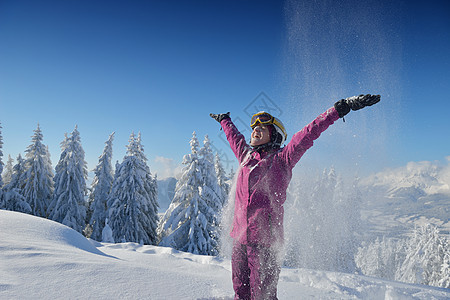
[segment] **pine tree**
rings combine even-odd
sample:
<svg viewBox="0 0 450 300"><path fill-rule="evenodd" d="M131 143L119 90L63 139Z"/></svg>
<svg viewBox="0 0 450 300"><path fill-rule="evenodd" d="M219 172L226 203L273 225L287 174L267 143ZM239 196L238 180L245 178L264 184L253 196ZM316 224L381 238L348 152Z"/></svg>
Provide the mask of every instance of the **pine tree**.
<svg viewBox="0 0 450 300"><path fill-rule="evenodd" d="M217 152L215 156L215 161L214 163L217 180L222 192L221 193L223 197L222 202L222 206L224 206L225 205L230 191L230 187L228 183L229 182L229 178L227 177L219 156Z"/></svg>
<svg viewBox="0 0 450 300"><path fill-rule="evenodd" d="M9 154L8 159L8 160L5 166L2 176L4 186L8 185L11 180L13 172L14 162L14 161Z"/></svg>
<svg viewBox="0 0 450 300"><path fill-rule="evenodd" d="M69 157L69 153L70 149L69 148L70 138L66 132L64 135L64 139L60 144L61 152L59 161L55 168L54 183L55 193L58 186L63 183L63 178L62 180L63 175L67 172L67 162ZM55 208L52 206L57 204L57 201L54 201L55 196L53 198L48 209L48 214L50 214L53 210Z"/></svg>
<svg viewBox="0 0 450 300"><path fill-rule="evenodd" d="M184 251L188 251L195 242L190 239L193 235L194 228L198 220L198 202L200 201L199 192L199 188L202 180L198 164L198 149L199 145L195 131L190 141L191 153L184 156L182 164L186 166L182 169L182 176L176 185L174 197L168 209L162 219L158 227L158 231L160 238L159 246L165 246Z"/></svg>
<svg viewBox="0 0 450 300"><path fill-rule="evenodd" d="M214 209L214 215L211 217L215 219L221 211L225 202L226 198L226 194L224 192L224 188L219 184L219 180L216 174L216 170L214 158L210 145L210 141L208 135L206 135L203 143L204 145L199 152L199 156L200 168L202 172L203 178L203 182L201 191L201 195L204 200L210 208ZM221 177L222 184L226 178ZM219 169L221 166L219 161L219 163Z"/></svg>
<svg viewBox="0 0 450 300"><path fill-rule="evenodd" d="M286 215L285 218L285 232L286 254L284 265L291 267L316 268L315 241L315 232L316 228L315 223L317 219L315 215L315 204L310 194L311 190L320 180L313 181L313 177L309 176L301 179L294 178L289 186L287 191L290 201L286 201L285 208Z"/></svg>
<svg viewBox="0 0 450 300"><path fill-rule="evenodd" d="M447 251L445 242L439 235L439 233L436 227L429 224L425 226L419 227L415 229L413 235L409 240L406 247L406 257L396 275L396 279L404 282L438 286L441 279L442 265L443 267L446 251Z"/></svg>
<svg viewBox="0 0 450 300"><path fill-rule="evenodd" d="M375 241L369 244L363 243L362 247L359 248L355 256L355 260L360 271L364 274L370 276L379 276L379 269L380 256L379 258L380 241L378 236Z"/></svg>
<svg viewBox="0 0 450 300"><path fill-rule="evenodd" d="M432 286L440 286L440 281L442 278L442 274L445 257L447 252L449 251L447 245L446 241L440 236L438 228L435 226L431 225L427 227L428 238L423 250L424 254L425 254L423 258L422 263L424 267L424 284Z"/></svg>
<svg viewBox="0 0 450 300"><path fill-rule="evenodd" d="M223 172L220 179L217 177L215 160L212 152L208 135L206 135L204 139L203 146L199 151L199 156L200 168L203 174L203 183L200 192L200 196L210 209L205 211L205 215L208 221L208 225L209 229L207 231L211 239L210 246L213 250L207 254L214 255L218 255L218 243L220 239L220 215L225 204L227 195L226 192L227 188L225 182L226 179ZM222 169L219 160L218 167ZM224 186L219 185L221 181Z"/></svg>
<svg viewBox="0 0 450 300"><path fill-rule="evenodd" d="M17 161L13 168L11 179L7 186L5 186L6 189L13 188L23 189L25 185L25 180L26 170L25 161L22 157L20 153L15 161Z"/></svg>
<svg viewBox="0 0 450 300"><path fill-rule="evenodd" d="M107 142L102 154L99 158L99 162L94 170L95 176L92 183L91 191L89 198L90 207L92 214L89 224L92 226L92 233L89 237L100 242L102 239L102 231L105 224L105 220L107 217L107 199L108 199L113 181L113 173L111 161L112 157L112 144L114 137L114 133L112 133Z"/></svg>
<svg viewBox="0 0 450 300"><path fill-rule="evenodd" d="M23 195L32 209L32 214L41 217L47 217L47 209L53 194L53 173L50 160L49 159L49 154L46 146L42 144L43 136L39 124L32 137L32 142L28 147L26 151L26 157L25 166L26 170L25 181L25 185L23 189Z"/></svg>
<svg viewBox="0 0 450 300"><path fill-rule="evenodd" d="M335 174L335 170L332 168L332 173L335 178L334 183L334 189L332 201L333 218L328 224L330 231L334 231L333 234L335 243L333 251L334 268L333 269L337 271L350 273L355 271L356 267L354 256L360 243L357 234L360 230L361 226L361 217L360 213L361 201L362 196L358 188L358 183L359 179L355 178L349 189L344 183L342 177Z"/></svg>
<svg viewBox="0 0 450 300"><path fill-rule="evenodd" d="M86 184L87 174L87 164L84 158L85 154L81 144L80 135L76 126L70 137L66 135L65 139L61 144L62 153L59 161L56 167L55 182L55 190L53 199L49 207L49 218L68 226L81 233L85 227L86 207L85 195L87 194Z"/></svg>
<svg viewBox="0 0 450 300"><path fill-rule="evenodd" d="M218 252L220 252L222 256L226 256L229 252L226 246L230 243L228 233L230 231L228 227L229 215L228 197L229 197L231 186L230 179L226 175L225 171L223 167L218 153L216 153L214 162L215 170L216 175L218 184L221 189L222 203L222 207L218 215L218 225L216 229L218 233L217 234L219 238Z"/></svg>
<svg viewBox="0 0 450 300"><path fill-rule="evenodd" d="M364 246L359 248L355 256L355 261L360 271L365 275L377 277L391 280L395 280L395 275L396 271L404 261L404 254L403 250L404 244L403 240L388 239L384 237L380 240L378 237L374 242L362 245Z"/></svg>
<svg viewBox="0 0 450 300"><path fill-rule="evenodd" d="M286 209L285 225L286 253L285 265L292 267L300 267L334 271L351 272L355 270L354 256L357 250L358 241L355 233L359 228L359 208L360 196L355 184L349 188L333 169L329 171L325 169L321 175L314 179L309 173L303 178L295 178L288 189L288 200L285 205Z"/></svg>
<svg viewBox="0 0 450 300"><path fill-rule="evenodd" d="M158 221L157 184L156 177L152 178L140 139L140 133L138 138L132 133L130 137L127 153L123 161L120 165L116 165L116 172L110 195L107 204L109 208L109 224L113 233L113 237L116 242L135 242L143 244L155 244L157 239L156 230Z"/></svg>
<svg viewBox="0 0 450 300"><path fill-rule="evenodd" d="M32 210L29 204L25 200L22 194L25 183L24 179L25 175L25 162L19 153L17 158L17 162L14 166L10 182L4 187L4 194L2 208L8 210L21 212L31 214Z"/></svg>
<svg viewBox="0 0 450 300"><path fill-rule="evenodd" d="M450 287L450 241L447 239L445 242L445 248L444 246L445 251L443 261L443 263L441 267L441 278L440 278L437 286L438 286L449 289Z"/></svg>
<svg viewBox="0 0 450 300"><path fill-rule="evenodd" d="M61 151L60 158L55 168L55 173L53 181L54 181L54 194L52 200L49 205L47 213L52 220L52 215L58 203L59 202L55 199L57 191L61 189L64 184L63 176L67 173L67 162L69 155L68 144L69 146L70 138L66 132L64 135L64 140L60 144Z"/></svg>
<svg viewBox="0 0 450 300"><path fill-rule="evenodd" d="M293 182L288 191L294 199L286 202L286 225L287 257L286 265L292 267L299 267L319 269L323 270L328 269L332 269L330 261L331 255L331 249L334 242L334 237L329 241L326 240L332 235L332 232L327 232L328 212L330 202L333 192L330 188L332 185L329 179L327 170L325 169L322 174L315 179L311 178L306 178L300 181Z"/></svg>
<svg viewBox="0 0 450 300"><path fill-rule="evenodd" d="M184 156L183 161L184 166L182 175L176 186L174 197L158 228L160 236L160 245L172 247L179 250L189 252L196 254L213 255L217 255L218 251L218 234L217 230L218 222L218 215L222 207L222 200L220 197L221 190L218 184L213 162L213 156L210 147L208 137L205 137L204 146L200 151L198 149L199 145L195 131L190 142L191 148L191 153Z"/></svg>
<svg viewBox="0 0 450 300"><path fill-rule="evenodd" d="M379 277L385 279L401 281L411 283L422 284L446 288L450 287L450 272L449 268L450 256L449 241L440 235L436 227L432 225L428 224L424 226L415 228L410 237L397 240L384 238L371 243L360 248L356 254L355 259L359 269L366 275Z"/></svg>

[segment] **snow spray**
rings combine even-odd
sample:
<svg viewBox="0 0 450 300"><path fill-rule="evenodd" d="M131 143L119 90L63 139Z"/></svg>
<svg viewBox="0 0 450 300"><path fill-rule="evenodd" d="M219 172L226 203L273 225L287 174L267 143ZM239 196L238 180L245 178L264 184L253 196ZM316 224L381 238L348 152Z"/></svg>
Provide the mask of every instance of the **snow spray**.
<svg viewBox="0 0 450 300"><path fill-rule="evenodd" d="M286 235L284 266L353 272L354 268L353 256L359 242L355 233L360 226L359 211L361 196L357 188L359 176L379 166L381 161L385 161L386 146L390 143L388 135L395 136L399 107L399 62L395 59L400 47L400 40L389 40L385 33L387 26L393 27L397 10L377 1L300 1L288 0L285 4L286 41L283 46L282 83L280 98L287 100L279 104L282 111L279 115L291 136L340 99L365 93L382 94L382 102L368 109L350 113L345 124L337 124L330 126L307 152L294 169L294 176L288 191L288 198L285 204L285 215L284 226ZM221 224L221 243L220 256L231 257L232 240L229 236L232 224L238 170L233 181L227 205L223 209Z"/></svg>
<svg viewBox="0 0 450 300"><path fill-rule="evenodd" d="M397 7L387 7L392 4L375 1L300 1L288 0L285 4L286 41L284 45L282 73L282 98L287 100L280 105L284 114L280 116L291 136L340 99L365 93L380 94L382 101L373 107L350 113L343 124L341 119L328 128L305 154L295 168L285 207L285 264L292 267L302 267L338 271L353 271L352 251L356 250L357 238L355 234L360 217L357 210L360 206L361 197L357 188L357 178L368 174L387 161L386 146L394 141L400 107L399 61L400 42L392 32L395 27ZM350 243L350 247L344 247L344 243Z"/></svg>
<svg viewBox="0 0 450 300"><path fill-rule="evenodd" d="M231 258L232 249L233 245L233 239L229 236L232 229L232 225L234 213L235 201L236 187L237 179L240 169L238 169L235 174L231 181L229 194L227 197L227 201L222 210L220 218L220 231L219 252L219 256L227 258Z"/></svg>

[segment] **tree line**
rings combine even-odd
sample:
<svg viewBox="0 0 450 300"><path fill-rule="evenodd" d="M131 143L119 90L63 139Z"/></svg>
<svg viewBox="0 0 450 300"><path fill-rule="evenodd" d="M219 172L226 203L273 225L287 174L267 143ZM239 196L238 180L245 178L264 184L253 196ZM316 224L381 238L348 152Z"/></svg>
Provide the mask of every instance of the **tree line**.
<svg viewBox="0 0 450 300"><path fill-rule="evenodd" d="M440 235L439 231L436 226L429 224L416 227L409 236L400 238L378 238L372 242L362 244L355 256L356 263L360 271L365 275L411 283L428 285L446 288L450 288L450 240L444 236Z"/></svg>
<svg viewBox="0 0 450 300"><path fill-rule="evenodd" d="M230 191L229 178L223 168L219 156L213 155L208 135L201 146L194 131L190 142L191 152L184 156L182 174L176 185L174 198L162 218L158 218L157 177L152 175L148 166L140 135L131 134L126 154L121 163L117 162L114 169L111 164L114 133L109 136L94 172L91 188L86 187L87 169L79 132L76 127L70 135L66 134L61 146L61 155L53 172L48 147L44 145L42 132L38 124L24 157L18 155L15 165L10 156L3 171L2 148L3 143L0 125L0 175L0 208L26 213L60 222L94 240L106 242L132 242L171 247L178 250L198 254L213 255L224 254L222 231L229 231L229 215L222 219L222 214L233 211L233 201L226 203ZM315 178L296 178L288 189L289 200L286 204L286 240L284 266L366 274L388 279L450 288L450 250L448 238L442 237L435 226L418 227L408 238L384 239L366 243L359 239L362 228L360 213L362 196L357 187L358 178L348 186L332 169Z"/></svg>
<svg viewBox="0 0 450 300"><path fill-rule="evenodd" d="M208 136L205 136L204 145L200 147L195 131L190 142L192 152L184 156L182 176L177 184L174 198L168 210L160 220L158 216L157 176L151 174L144 151L140 134L131 133L126 154L121 163L117 162L114 169L111 164L114 133L109 136L94 172L94 178L89 189L86 183L88 172L79 131L76 126L70 135L66 134L61 144L61 152L59 160L53 171L48 147L43 144L43 133L38 125L25 152L25 158L20 153L15 162L10 156L3 171L2 148L3 142L0 128L0 208L30 214L59 222L97 241L118 242L132 242L155 245L169 246L179 250L200 254L214 255L218 254L220 213L225 203L229 188L226 175L218 155L214 157Z"/></svg>

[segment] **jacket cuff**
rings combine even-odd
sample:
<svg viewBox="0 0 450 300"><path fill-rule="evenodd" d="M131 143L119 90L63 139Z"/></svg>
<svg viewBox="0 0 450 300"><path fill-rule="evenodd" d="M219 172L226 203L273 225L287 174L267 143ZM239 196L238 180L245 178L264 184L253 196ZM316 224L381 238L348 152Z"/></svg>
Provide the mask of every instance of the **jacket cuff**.
<svg viewBox="0 0 450 300"><path fill-rule="evenodd" d="M342 100L337 101L334 105L335 108L338 113L340 118L342 118L347 114L350 112L350 107L343 98Z"/></svg>

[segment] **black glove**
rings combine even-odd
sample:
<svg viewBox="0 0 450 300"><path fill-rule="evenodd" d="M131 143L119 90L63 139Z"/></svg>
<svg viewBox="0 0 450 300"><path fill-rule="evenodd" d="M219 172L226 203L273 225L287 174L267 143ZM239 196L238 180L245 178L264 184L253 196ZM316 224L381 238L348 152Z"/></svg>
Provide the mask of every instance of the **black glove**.
<svg viewBox="0 0 450 300"><path fill-rule="evenodd" d="M218 122L220 123L223 119L230 118L230 112L225 113L227 114L214 114L210 113L210 116Z"/></svg>
<svg viewBox="0 0 450 300"><path fill-rule="evenodd" d="M349 113L350 110L354 110L354 111L358 110L367 106L370 106L379 102L380 100L380 95L376 95L366 94L367 95L363 95L355 96L340 100L336 102L334 106L338 113L340 118L344 117L345 115Z"/></svg>

